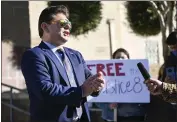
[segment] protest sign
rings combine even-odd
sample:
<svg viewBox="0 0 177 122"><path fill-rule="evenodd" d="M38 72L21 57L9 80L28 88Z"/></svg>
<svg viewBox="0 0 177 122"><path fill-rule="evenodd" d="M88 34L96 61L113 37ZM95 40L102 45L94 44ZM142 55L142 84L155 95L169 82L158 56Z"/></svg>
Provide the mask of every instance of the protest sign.
<svg viewBox="0 0 177 122"><path fill-rule="evenodd" d="M98 97L92 97L90 96L86 99L90 102L110 102L129 103L149 103L150 101L150 95L148 90L146 86L143 82L144 82L144 79L139 70L137 66L137 63L141 62L149 72L148 60L144 59L140 60L121 60L114 59L110 60L98 60L86 61L88 67L93 74L97 74L100 70L103 74L106 82L104 89L103 89Z"/></svg>

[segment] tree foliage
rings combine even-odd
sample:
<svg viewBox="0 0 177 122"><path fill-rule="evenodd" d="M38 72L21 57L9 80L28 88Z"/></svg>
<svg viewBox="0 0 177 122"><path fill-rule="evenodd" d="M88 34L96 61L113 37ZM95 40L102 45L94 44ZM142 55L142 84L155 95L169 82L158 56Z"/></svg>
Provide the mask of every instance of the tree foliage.
<svg viewBox="0 0 177 122"><path fill-rule="evenodd" d="M49 3L48 1L48 6L64 5L68 7L70 14L70 20L72 24L72 26L71 35L76 36L80 35L81 34L86 34L90 31L95 31L95 30L99 24L102 18L101 15L102 6L100 1L50 1Z"/></svg>
<svg viewBox="0 0 177 122"><path fill-rule="evenodd" d="M167 33L171 33L174 29L174 22L173 24L174 15L175 1L133 1L128 1L130 2L126 2L127 14L127 19L133 32L139 35L144 36L146 36L157 35L160 31L162 36L163 53L164 61L167 58L169 51L167 44L166 45L165 41L167 37Z"/></svg>
<svg viewBox="0 0 177 122"><path fill-rule="evenodd" d="M152 7L150 3L147 1L127 1L125 5L126 5L127 11L127 19L129 23L130 27L133 31L135 33L138 35L142 36L146 36L157 35L160 31L160 23L158 17L158 15L154 12Z"/></svg>

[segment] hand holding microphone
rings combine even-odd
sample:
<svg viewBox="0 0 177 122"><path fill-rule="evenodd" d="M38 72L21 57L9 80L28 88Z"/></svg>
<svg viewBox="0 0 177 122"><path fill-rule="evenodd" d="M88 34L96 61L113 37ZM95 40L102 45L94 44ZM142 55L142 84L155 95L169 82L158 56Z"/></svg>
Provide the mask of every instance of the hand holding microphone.
<svg viewBox="0 0 177 122"><path fill-rule="evenodd" d="M160 95L162 93L163 85L162 87L162 82L158 80L150 78L149 81L148 79L146 84L148 88L151 93L151 94L156 95Z"/></svg>
<svg viewBox="0 0 177 122"><path fill-rule="evenodd" d="M145 80L144 83L147 85L148 89L151 93L151 94L156 95L158 95L162 93L162 82L158 80L150 78L150 75L145 68L141 62L137 64L138 67Z"/></svg>

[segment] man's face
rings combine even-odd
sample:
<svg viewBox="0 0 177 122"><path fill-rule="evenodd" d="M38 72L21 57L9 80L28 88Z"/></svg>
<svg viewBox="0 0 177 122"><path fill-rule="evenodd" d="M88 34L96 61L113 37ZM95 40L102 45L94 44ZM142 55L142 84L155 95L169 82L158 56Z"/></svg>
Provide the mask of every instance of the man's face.
<svg viewBox="0 0 177 122"><path fill-rule="evenodd" d="M53 16L53 21L52 19L51 24L48 24L48 31L50 32L48 32L50 36L50 39L51 43L55 44L57 46L61 45L67 42L69 38L70 34L71 27L71 23L70 22L67 18L63 13L59 13Z"/></svg>
<svg viewBox="0 0 177 122"><path fill-rule="evenodd" d="M177 44L173 45L169 45L170 50L173 51L177 51Z"/></svg>

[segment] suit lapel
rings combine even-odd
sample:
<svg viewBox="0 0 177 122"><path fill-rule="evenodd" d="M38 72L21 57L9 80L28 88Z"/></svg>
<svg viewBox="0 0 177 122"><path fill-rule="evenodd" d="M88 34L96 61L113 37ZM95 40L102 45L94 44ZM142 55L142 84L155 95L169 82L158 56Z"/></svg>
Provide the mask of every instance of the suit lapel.
<svg viewBox="0 0 177 122"><path fill-rule="evenodd" d="M74 71L73 73L74 73L76 77L76 82L80 85L78 86L82 85L82 83L78 81L81 81L79 80L80 78L79 74L80 75L79 73L76 73L80 70L78 66L79 65L77 57L74 55L74 53L69 50L67 50L69 49L64 47L65 52L69 59L71 63L72 67Z"/></svg>
<svg viewBox="0 0 177 122"><path fill-rule="evenodd" d="M56 56L52 51L53 50L50 50L48 46L43 42L41 42L39 46L44 52L46 56L50 58L53 62L57 68L57 69L61 75L68 86L70 85L69 82L66 72L64 68Z"/></svg>

